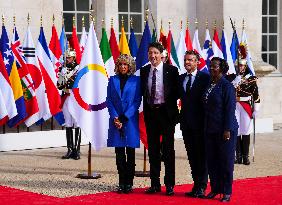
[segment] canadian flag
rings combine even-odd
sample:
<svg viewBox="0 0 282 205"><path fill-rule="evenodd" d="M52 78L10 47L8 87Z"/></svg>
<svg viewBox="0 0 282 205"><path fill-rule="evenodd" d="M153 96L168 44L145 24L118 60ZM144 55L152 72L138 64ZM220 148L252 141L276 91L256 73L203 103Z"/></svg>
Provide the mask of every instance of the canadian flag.
<svg viewBox="0 0 282 205"><path fill-rule="evenodd" d="M86 30L84 25L82 28L82 32L80 40L80 46L82 55L83 53L87 39L87 35Z"/></svg>
<svg viewBox="0 0 282 205"><path fill-rule="evenodd" d="M53 64L56 75L57 79L58 77L58 75L59 69L62 65L60 61L60 58L62 54L62 52L59 40L55 26L53 24L52 29L52 34L51 39L49 44L49 48L51 60Z"/></svg>
<svg viewBox="0 0 282 205"><path fill-rule="evenodd" d="M44 81L46 88L46 92L48 100L50 112L53 115L60 125L63 125L65 122L64 118L63 113L60 107L61 102L61 98L58 90L56 86L57 84L57 78L49 52L43 29L43 27L40 28L40 33L36 49L36 54L38 59L39 65Z"/></svg>

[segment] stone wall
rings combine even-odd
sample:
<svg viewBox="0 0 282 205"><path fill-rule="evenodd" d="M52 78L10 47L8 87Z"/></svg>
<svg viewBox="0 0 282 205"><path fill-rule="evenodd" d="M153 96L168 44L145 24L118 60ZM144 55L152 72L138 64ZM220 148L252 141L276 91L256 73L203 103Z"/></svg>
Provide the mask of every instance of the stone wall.
<svg viewBox="0 0 282 205"><path fill-rule="evenodd" d="M51 35L52 19L53 13L55 16L55 23L58 33L60 32L62 23L62 13L63 7L62 0L35 0L37 1L31 0L0 0L0 15L4 14L5 18L5 24L10 40L12 36L13 24L13 17L15 14L16 20L16 25L17 29L21 42L23 42L27 26L27 16L29 12L31 18L30 23L30 27L34 42L36 43L39 35L40 21L41 14L43 18L43 26L46 38L49 43Z"/></svg>
<svg viewBox="0 0 282 205"><path fill-rule="evenodd" d="M190 24L189 28L192 29L191 35L192 34L194 33L194 24L193 20L196 16L196 0L186 0L188 1L178 0L169 1L163 0L155 0L156 2L157 11L156 19L158 31L158 35L159 35L159 31L161 24L161 20L162 20L165 33L167 35L169 30L169 26L168 21L171 21L171 28L174 40L175 46L176 44L179 36L180 30L180 22L182 19L183 23L183 26L185 29L186 25L186 20L188 16L190 23Z"/></svg>
<svg viewBox="0 0 282 205"><path fill-rule="evenodd" d="M261 106L258 118L272 118L274 123L282 123L282 77L270 76L266 76L264 77L260 77L258 80L259 91L261 100Z"/></svg>

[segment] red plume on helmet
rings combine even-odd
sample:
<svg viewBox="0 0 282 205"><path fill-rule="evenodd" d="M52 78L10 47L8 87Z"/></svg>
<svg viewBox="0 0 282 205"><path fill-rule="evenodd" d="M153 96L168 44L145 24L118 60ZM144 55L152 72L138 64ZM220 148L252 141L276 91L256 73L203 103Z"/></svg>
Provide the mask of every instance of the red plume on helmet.
<svg viewBox="0 0 282 205"><path fill-rule="evenodd" d="M247 49L246 44L242 43L241 42L238 49L239 55L239 59L246 59L247 55Z"/></svg>

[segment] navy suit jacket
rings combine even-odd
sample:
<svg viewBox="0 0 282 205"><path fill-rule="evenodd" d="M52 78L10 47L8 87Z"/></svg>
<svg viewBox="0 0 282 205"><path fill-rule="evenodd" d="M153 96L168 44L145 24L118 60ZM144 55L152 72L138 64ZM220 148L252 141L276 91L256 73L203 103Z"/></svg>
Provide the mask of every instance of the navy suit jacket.
<svg viewBox="0 0 282 205"><path fill-rule="evenodd" d="M195 77L195 79L192 85L190 95L188 96L183 87L183 80L184 82L186 75L187 77L187 73L181 75L179 81L179 86L181 103L180 120L180 126L181 130L188 129L198 130L204 128L204 108L203 104L202 97L209 83L210 76L204 72L198 71Z"/></svg>
<svg viewBox="0 0 282 205"><path fill-rule="evenodd" d="M224 77L222 77L211 92L207 100L204 99L205 113L205 133L210 134L223 134L224 131L236 131L238 128L238 124L235 116L236 102L235 87Z"/></svg>

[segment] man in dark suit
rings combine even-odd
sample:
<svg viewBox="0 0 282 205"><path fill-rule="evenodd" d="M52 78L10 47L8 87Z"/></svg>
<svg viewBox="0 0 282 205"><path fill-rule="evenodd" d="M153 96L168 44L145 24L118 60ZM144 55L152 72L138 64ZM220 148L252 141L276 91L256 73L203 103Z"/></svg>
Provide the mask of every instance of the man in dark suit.
<svg viewBox="0 0 282 205"><path fill-rule="evenodd" d="M145 191L149 194L159 192L161 191L160 178L161 163L160 150L160 136L162 136L162 144L163 148L162 151L165 168L165 174L164 181L166 188L166 195L173 195L174 193L173 189L175 184L175 161L174 138L175 127L178 114L177 102L178 96L177 82L178 78L178 70L176 67L166 64L161 61L161 54L163 51L163 46L159 43L150 43L148 51L148 56L150 64L141 68L141 81L143 98L144 116L148 140L148 150L150 166L150 171L151 187Z"/></svg>
<svg viewBox="0 0 282 205"><path fill-rule="evenodd" d="M191 168L191 172L194 184L192 191L184 193L186 196L204 198L205 194L205 190L207 186L208 175L207 168L205 147L204 132L204 109L202 99L202 97L209 83L209 75L200 71L197 71L197 67L199 60L199 55L192 50L188 50L190 51L186 51L184 58L184 65L187 72L180 76L179 85L181 102L180 123L180 127L182 131L183 138L187 153L189 162Z"/></svg>

